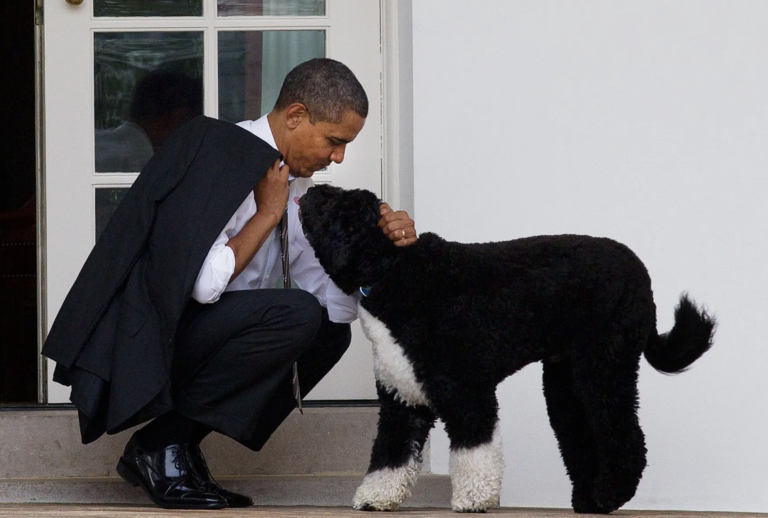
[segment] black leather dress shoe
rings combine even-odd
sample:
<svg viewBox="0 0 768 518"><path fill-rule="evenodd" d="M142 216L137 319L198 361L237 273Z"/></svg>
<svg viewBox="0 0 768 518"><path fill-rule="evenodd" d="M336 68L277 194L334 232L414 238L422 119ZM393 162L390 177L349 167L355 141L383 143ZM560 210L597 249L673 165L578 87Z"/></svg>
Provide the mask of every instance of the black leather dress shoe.
<svg viewBox="0 0 768 518"><path fill-rule="evenodd" d="M127 444L123 455L118 462L117 471L122 478L135 487L141 486L153 502L161 507L171 509L220 509L229 506L224 497L211 492L196 474L190 463L188 444L171 445L157 452L148 452L141 447L134 436Z"/></svg>
<svg viewBox="0 0 768 518"><path fill-rule="evenodd" d="M212 477L199 445L195 444L190 444L189 451L190 462L196 473L206 485L209 491L222 497L225 499L229 507L238 508L248 507L253 505L253 500L248 496L230 491L224 488Z"/></svg>

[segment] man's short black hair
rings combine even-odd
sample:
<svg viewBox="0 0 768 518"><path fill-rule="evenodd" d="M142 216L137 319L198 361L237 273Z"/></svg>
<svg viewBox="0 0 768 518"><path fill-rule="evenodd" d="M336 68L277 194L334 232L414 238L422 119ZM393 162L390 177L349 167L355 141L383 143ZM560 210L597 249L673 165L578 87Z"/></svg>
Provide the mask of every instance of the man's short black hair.
<svg viewBox="0 0 768 518"><path fill-rule="evenodd" d="M368 98L362 86L350 69L340 62L326 58L316 58L299 65L289 72L285 79L275 105L275 110L282 110L294 103L302 103L306 108L311 122L339 122L345 110L351 110L365 119L368 113Z"/></svg>

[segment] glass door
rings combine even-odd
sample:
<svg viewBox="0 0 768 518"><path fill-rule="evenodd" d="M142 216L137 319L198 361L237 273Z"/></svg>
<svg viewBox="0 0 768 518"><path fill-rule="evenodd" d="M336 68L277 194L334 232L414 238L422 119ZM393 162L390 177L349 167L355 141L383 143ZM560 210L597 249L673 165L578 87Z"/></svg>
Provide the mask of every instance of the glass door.
<svg viewBox="0 0 768 518"><path fill-rule="evenodd" d="M296 65L314 57L331 57L347 64L357 75L370 97L370 112L364 130L346 153L345 162L315 174L315 181L381 192L381 97L380 8L378 0L87 0L76 6L65 0L46 0L45 10L45 164L47 317L49 327L88 254L118 204L146 162L174 130L201 113L232 122L258 118L272 109L285 74ZM309 398L330 399L371 399L375 397L370 346L356 327L350 352ZM49 381L48 402L68 401L68 390Z"/></svg>

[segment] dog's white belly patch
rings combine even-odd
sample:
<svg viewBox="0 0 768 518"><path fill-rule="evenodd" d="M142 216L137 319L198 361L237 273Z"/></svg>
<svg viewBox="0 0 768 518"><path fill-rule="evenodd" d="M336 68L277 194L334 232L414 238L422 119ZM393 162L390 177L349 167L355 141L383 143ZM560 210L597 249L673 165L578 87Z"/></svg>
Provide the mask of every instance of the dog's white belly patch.
<svg viewBox="0 0 768 518"><path fill-rule="evenodd" d="M429 402L423 389L423 384L417 380L411 363L405 355L402 349L394 339L385 324L373 316L360 305L359 312L364 333L373 344L374 370L376 379L389 391L395 393L397 399L408 405L414 406L421 405L428 406Z"/></svg>

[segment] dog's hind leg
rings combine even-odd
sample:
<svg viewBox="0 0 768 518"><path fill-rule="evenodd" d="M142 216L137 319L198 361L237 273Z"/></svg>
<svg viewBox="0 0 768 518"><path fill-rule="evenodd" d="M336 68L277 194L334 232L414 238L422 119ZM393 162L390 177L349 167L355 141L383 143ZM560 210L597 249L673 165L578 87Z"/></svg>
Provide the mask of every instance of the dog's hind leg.
<svg viewBox="0 0 768 518"><path fill-rule="evenodd" d="M396 510L403 501L410 496L411 488L416 481L421 468L423 447L436 418L433 412L426 406L413 406L407 405L399 400L396 392L391 392L377 382L380 405L378 433L373 447L369 469L361 485L354 496L353 507L358 510L377 511L387 511Z"/></svg>
<svg viewBox="0 0 768 518"><path fill-rule="evenodd" d="M445 423L446 431L451 441L449 467L452 484L452 507L455 512L484 512L491 508L499 505L504 465L502 447L498 419L498 405L495 394L495 386L475 390L451 383L444 390L429 392L436 395L432 400L440 417Z"/></svg>
<svg viewBox="0 0 768 518"><path fill-rule="evenodd" d="M598 451L581 402L574 393L571 360L567 358L557 362L543 361L543 387L550 423L554 431L567 472L573 486L572 495L572 507L576 513L604 513L609 512L596 504L591 495L594 481L598 473L599 467Z"/></svg>
<svg viewBox="0 0 768 518"><path fill-rule="evenodd" d="M637 416L638 399L637 384L639 359L641 347L636 347L614 332L604 334L599 340L578 344L571 351L575 393L581 401L597 447L599 459L599 469L593 484L591 496L596 504L606 512L618 509L634 496L646 464L646 451L644 438Z"/></svg>

